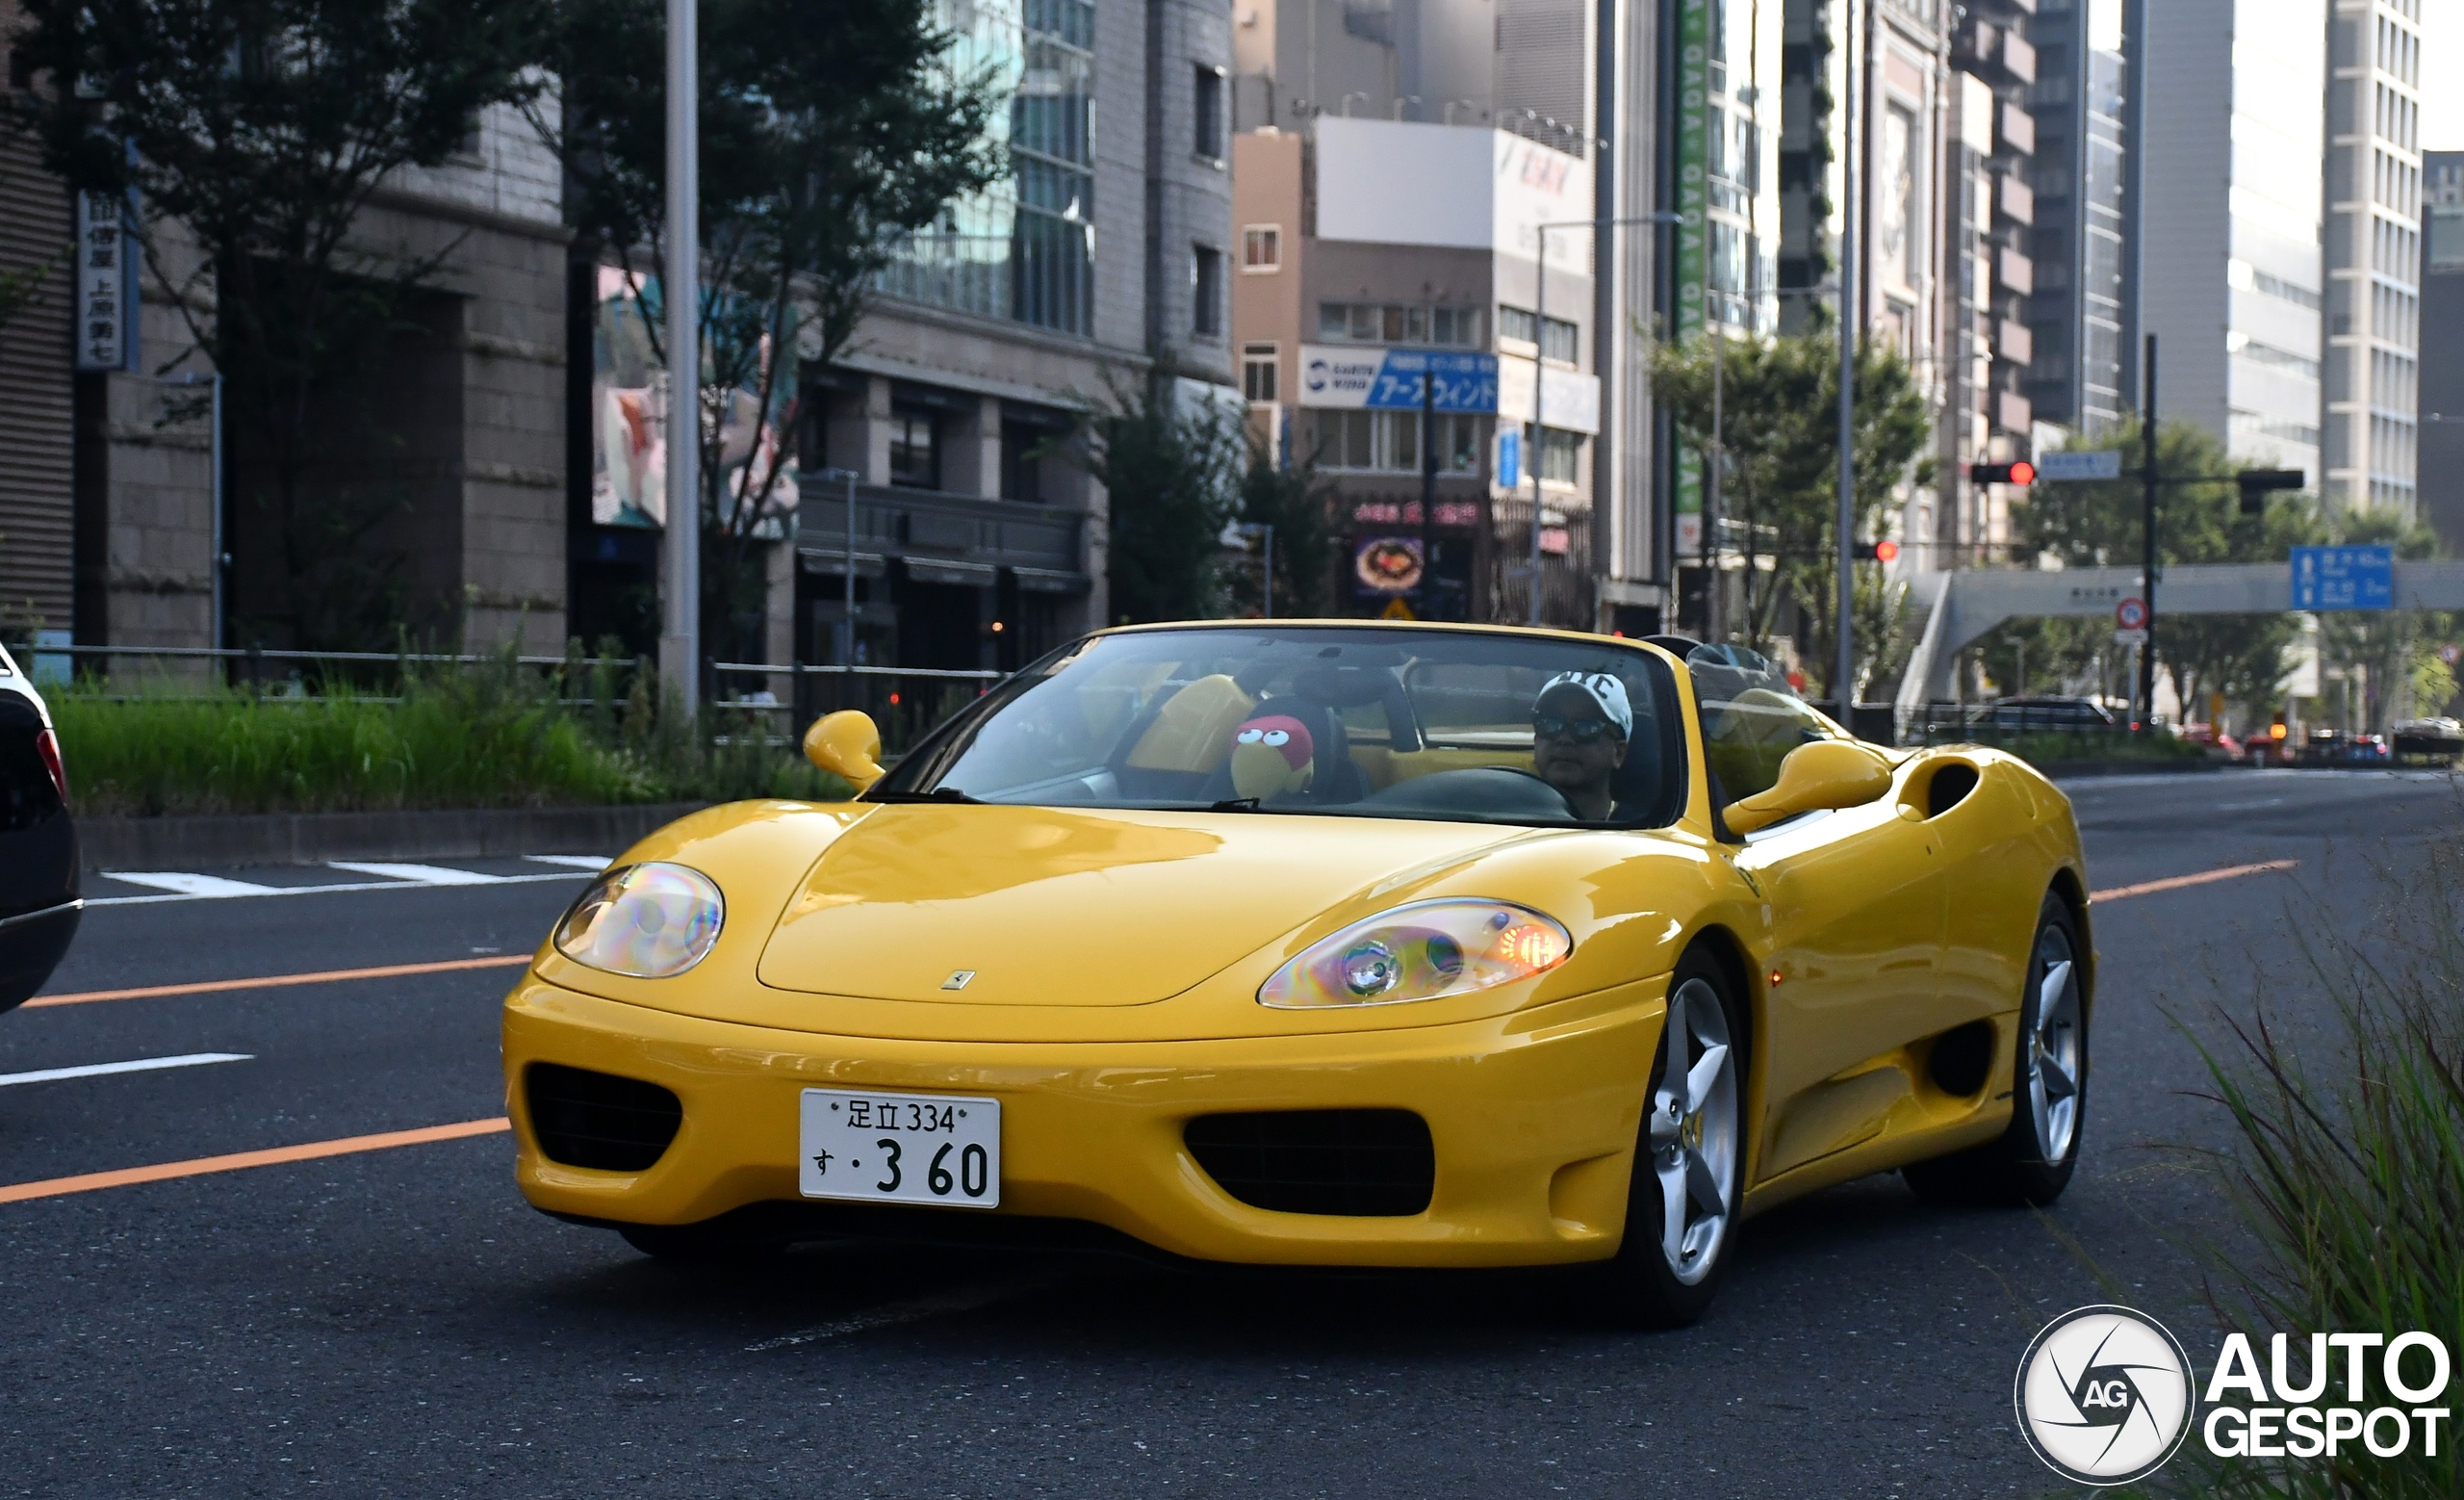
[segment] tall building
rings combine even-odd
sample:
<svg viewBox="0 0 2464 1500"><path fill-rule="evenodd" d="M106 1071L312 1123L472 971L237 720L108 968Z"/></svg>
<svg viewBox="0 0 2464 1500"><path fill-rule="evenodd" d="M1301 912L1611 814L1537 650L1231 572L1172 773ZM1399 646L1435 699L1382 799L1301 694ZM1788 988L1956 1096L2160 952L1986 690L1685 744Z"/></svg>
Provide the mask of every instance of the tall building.
<svg viewBox="0 0 2464 1500"><path fill-rule="evenodd" d="M2464 556L2464 152L2424 152L2425 248L2420 324L2421 356L2416 416L2419 433L2418 519L2435 529L2447 552Z"/></svg>
<svg viewBox="0 0 2464 1500"><path fill-rule="evenodd" d="M2037 423L2073 428L2092 436L2115 427L2132 403L2136 313L2130 292L2133 273L2129 161L2137 144L2129 140L2130 70L2126 53L2124 0L2043 0L2028 29L2038 65L2026 98L2034 128L2032 181L2035 207L2025 312L2035 349L2024 385Z"/></svg>
<svg viewBox="0 0 2464 1500"><path fill-rule="evenodd" d="M2146 5L2139 230L2139 303L2143 330L2159 339L2158 414L2199 424L2226 443L2235 459L2322 477L2323 213L2325 144L2318 101L2327 66L2325 0L2154 0Z"/></svg>
<svg viewBox="0 0 2464 1500"><path fill-rule="evenodd" d="M2321 426L2324 440L2323 488L2331 501L2353 508L2388 506L2410 518L2416 508L2423 167L2419 146L2421 34L2420 0L2334 0L2329 21L2326 83L2324 254L2326 319Z"/></svg>
<svg viewBox="0 0 2464 1500"><path fill-rule="evenodd" d="M953 669L1011 669L1075 633L1112 622L1106 590L1108 501L1076 433L1086 412L1164 377L1177 400L1238 409L1228 329L1237 244L1230 220L1231 17L1223 6L1190 0L1101 10L1090 0L943 0L936 19L956 36L953 68L993 75L1010 95L994 125L1010 158L1008 178L947 208L938 222L906 241L851 343L831 367L806 363L792 528L773 565L764 659ZM634 599L655 569L654 537L627 515L593 516L590 546L633 556ZM846 475L856 476L851 547ZM627 599L619 578L599 598Z"/></svg>
<svg viewBox="0 0 2464 1500"><path fill-rule="evenodd" d="M1399 598L1424 619L1524 619L1530 607L1532 552L1538 551L1545 618L1555 624L1591 624L1594 454L1603 416L1595 355L1592 259L1583 234L1551 233L1543 254L1536 225L1588 218L1593 185L1585 162L1518 134L1478 126L1323 116L1305 134L1267 128L1235 138L1236 212L1244 246L1233 308L1246 397L1262 435L1330 478L1339 553L1317 561L1336 577L1338 613L1375 613ZM1422 370L1435 359L1446 398L1425 414L1412 401Z"/></svg>

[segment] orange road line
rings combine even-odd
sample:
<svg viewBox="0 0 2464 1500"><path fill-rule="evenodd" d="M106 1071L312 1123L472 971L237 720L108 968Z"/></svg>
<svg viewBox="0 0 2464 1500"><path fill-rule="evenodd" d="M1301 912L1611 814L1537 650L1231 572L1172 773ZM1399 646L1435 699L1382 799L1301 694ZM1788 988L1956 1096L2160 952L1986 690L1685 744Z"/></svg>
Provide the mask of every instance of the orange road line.
<svg viewBox="0 0 2464 1500"><path fill-rule="evenodd" d="M504 1132L510 1129L508 1118L496 1118L346 1138L0 1186L0 1204L127 1185Z"/></svg>
<svg viewBox="0 0 2464 1500"><path fill-rule="evenodd" d="M202 982L175 985L74 993L40 996L25 1001L22 1009L133 998L157 997L401 976L528 965L532 955L522 954Z"/></svg>
<svg viewBox="0 0 2464 1500"><path fill-rule="evenodd" d="M2298 860L2286 859L2220 868L2194 874L2161 879L2122 887L2092 892L2092 901L2113 900L2213 883L2253 874L2290 869L2297 866Z"/></svg>

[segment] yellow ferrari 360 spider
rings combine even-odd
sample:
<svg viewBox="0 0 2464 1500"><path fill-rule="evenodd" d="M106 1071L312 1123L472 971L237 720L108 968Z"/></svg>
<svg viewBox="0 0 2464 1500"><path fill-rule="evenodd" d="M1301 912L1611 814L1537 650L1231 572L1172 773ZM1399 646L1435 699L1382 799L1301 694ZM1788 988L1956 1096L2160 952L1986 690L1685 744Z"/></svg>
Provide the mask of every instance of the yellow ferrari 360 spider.
<svg viewBox="0 0 2464 1500"><path fill-rule="evenodd" d="M2093 986L2085 869L2067 799L2019 761L1973 745L1892 751L1849 737L1748 652L1514 629L1251 621L1104 631L1044 658L959 711L885 774L872 721L840 711L812 726L808 753L861 789L850 803L742 802L689 815L633 847L575 902L504 1006L503 1050L524 1195L557 1217L617 1229L645 1253L702 1258L845 1234L1142 1247L1203 1260L1320 1266L1589 1266L1596 1306L1646 1322L1681 1323L1705 1307L1747 1215L1822 1185L1895 1167L1928 1197L2046 1203L2065 1188L2080 1149Z"/></svg>

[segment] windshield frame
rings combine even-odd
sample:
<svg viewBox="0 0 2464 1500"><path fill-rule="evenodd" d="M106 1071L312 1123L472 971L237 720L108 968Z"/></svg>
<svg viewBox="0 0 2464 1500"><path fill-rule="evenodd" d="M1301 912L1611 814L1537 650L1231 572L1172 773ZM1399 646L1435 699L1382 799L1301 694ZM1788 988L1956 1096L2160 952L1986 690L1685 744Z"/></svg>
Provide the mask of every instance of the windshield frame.
<svg viewBox="0 0 2464 1500"><path fill-rule="evenodd" d="M1135 635L1206 632L1347 633L1485 636L1622 651L1637 659L1665 711L1652 715L1661 742L1658 748L1663 771L1657 803L1639 819L1629 821L1537 820L1506 816L1430 816L1418 819L1541 829L1641 831L1670 827L1682 820L1688 806L1693 774L1694 737L1688 723L1690 686L1680 689L1684 665L1632 638L1433 623L1392 626L1373 621L1244 620L1173 622L1091 632L1040 656L965 705L933 729L856 800L874 803L907 802L928 798L971 743L976 729L1054 673L1056 668L1101 640ZM1219 811L1284 816L1321 816L1369 822L1411 819L1400 814L1350 812L1316 805L1292 807L1249 806ZM1099 808L1128 811L1206 812L1184 803L1124 799ZM992 805L1045 806L1036 802Z"/></svg>

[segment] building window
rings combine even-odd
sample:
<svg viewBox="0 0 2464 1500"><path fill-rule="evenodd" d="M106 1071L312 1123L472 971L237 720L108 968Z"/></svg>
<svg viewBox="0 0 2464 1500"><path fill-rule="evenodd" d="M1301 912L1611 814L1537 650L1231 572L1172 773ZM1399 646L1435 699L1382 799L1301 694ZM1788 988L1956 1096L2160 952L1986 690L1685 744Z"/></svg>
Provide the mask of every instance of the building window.
<svg viewBox="0 0 2464 1500"><path fill-rule="evenodd" d="M1420 474L1422 413L1407 411L1322 411L1318 416L1319 466L1324 469ZM1471 474L1478 472L1483 442L1477 416L1439 413L1433 417L1435 443L1442 473Z"/></svg>
<svg viewBox="0 0 2464 1500"><path fill-rule="evenodd" d="M889 478L893 485L932 489L940 488L937 438L937 415L926 410L898 409L890 417Z"/></svg>
<svg viewBox="0 0 2464 1500"><path fill-rule="evenodd" d="M1193 302L1193 331L1201 336L1220 336L1223 330L1223 308L1224 295L1222 252L1210 246L1196 246L1193 247L1192 270Z"/></svg>
<svg viewBox="0 0 2464 1500"><path fill-rule="evenodd" d="M885 295L977 315L1081 334L1092 331L1093 279L1091 246L1097 216L1092 168L1094 5L1090 0L1027 0L1023 10L978 6L961 12L944 63L958 76L993 71L1018 80L1006 103L1009 177L978 194L950 204L937 222L907 237L874 283Z"/></svg>
<svg viewBox="0 0 2464 1500"><path fill-rule="evenodd" d="M1406 304L1330 302L1321 302L1318 333L1321 341L1392 345L1413 344L1466 348L1481 347L1479 309L1432 308Z"/></svg>
<svg viewBox="0 0 2464 1500"><path fill-rule="evenodd" d="M1501 345L1517 344L1523 347L1518 352L1529 352L1539 341L1541 319L1531 310L1501 305L1498 311L1498 333ZM1579 365L1580 329L1575 323L1552 317L1546 320L1546 358L1569 365Z"/></svg>
<svg viewBox="0 0 2464 1500"><path fill-rule="evenodd" d="M1224 71L1221 67L1200 64L1194 68L1194 152L1199 158L1219 163L1224 157Z"/></svg>
<svg viewBox="0 0 2464 1500"><path fill-rule="evenodd" d="M1272 272L1279 270L1279 225L1250 225L1245 227L1243 270L1249 273Z"/></svg>
<svg viewBox="0 0 2464 1500"><path fill-rule="evenodd" d="M1243 349L1243 370L1245 398L1251 402L1272 402L1278 401L1278 345L1271 342L1244 344Z"/></svg>
<svg viewBox="0 0 2464 1500"><path fill-rule="evenodd" d="M1040 503L1043 500L1040 452L1053 433L1035 424L1005 420L1001 426L1001 497L1014 502Z"/></svg>
<svg viewBox="0 0 2464 1500"><path fill-rule="evenodd" d="M1537 452L1539 455L1537 470L1544 483L1571 487L1577 485L1580 453L1584 438L1581 433L1553 428L1545 429L1545 443L1536 445L1532 442L1530 426L1527 424L1523 429L1526 453Z"/></svg>

